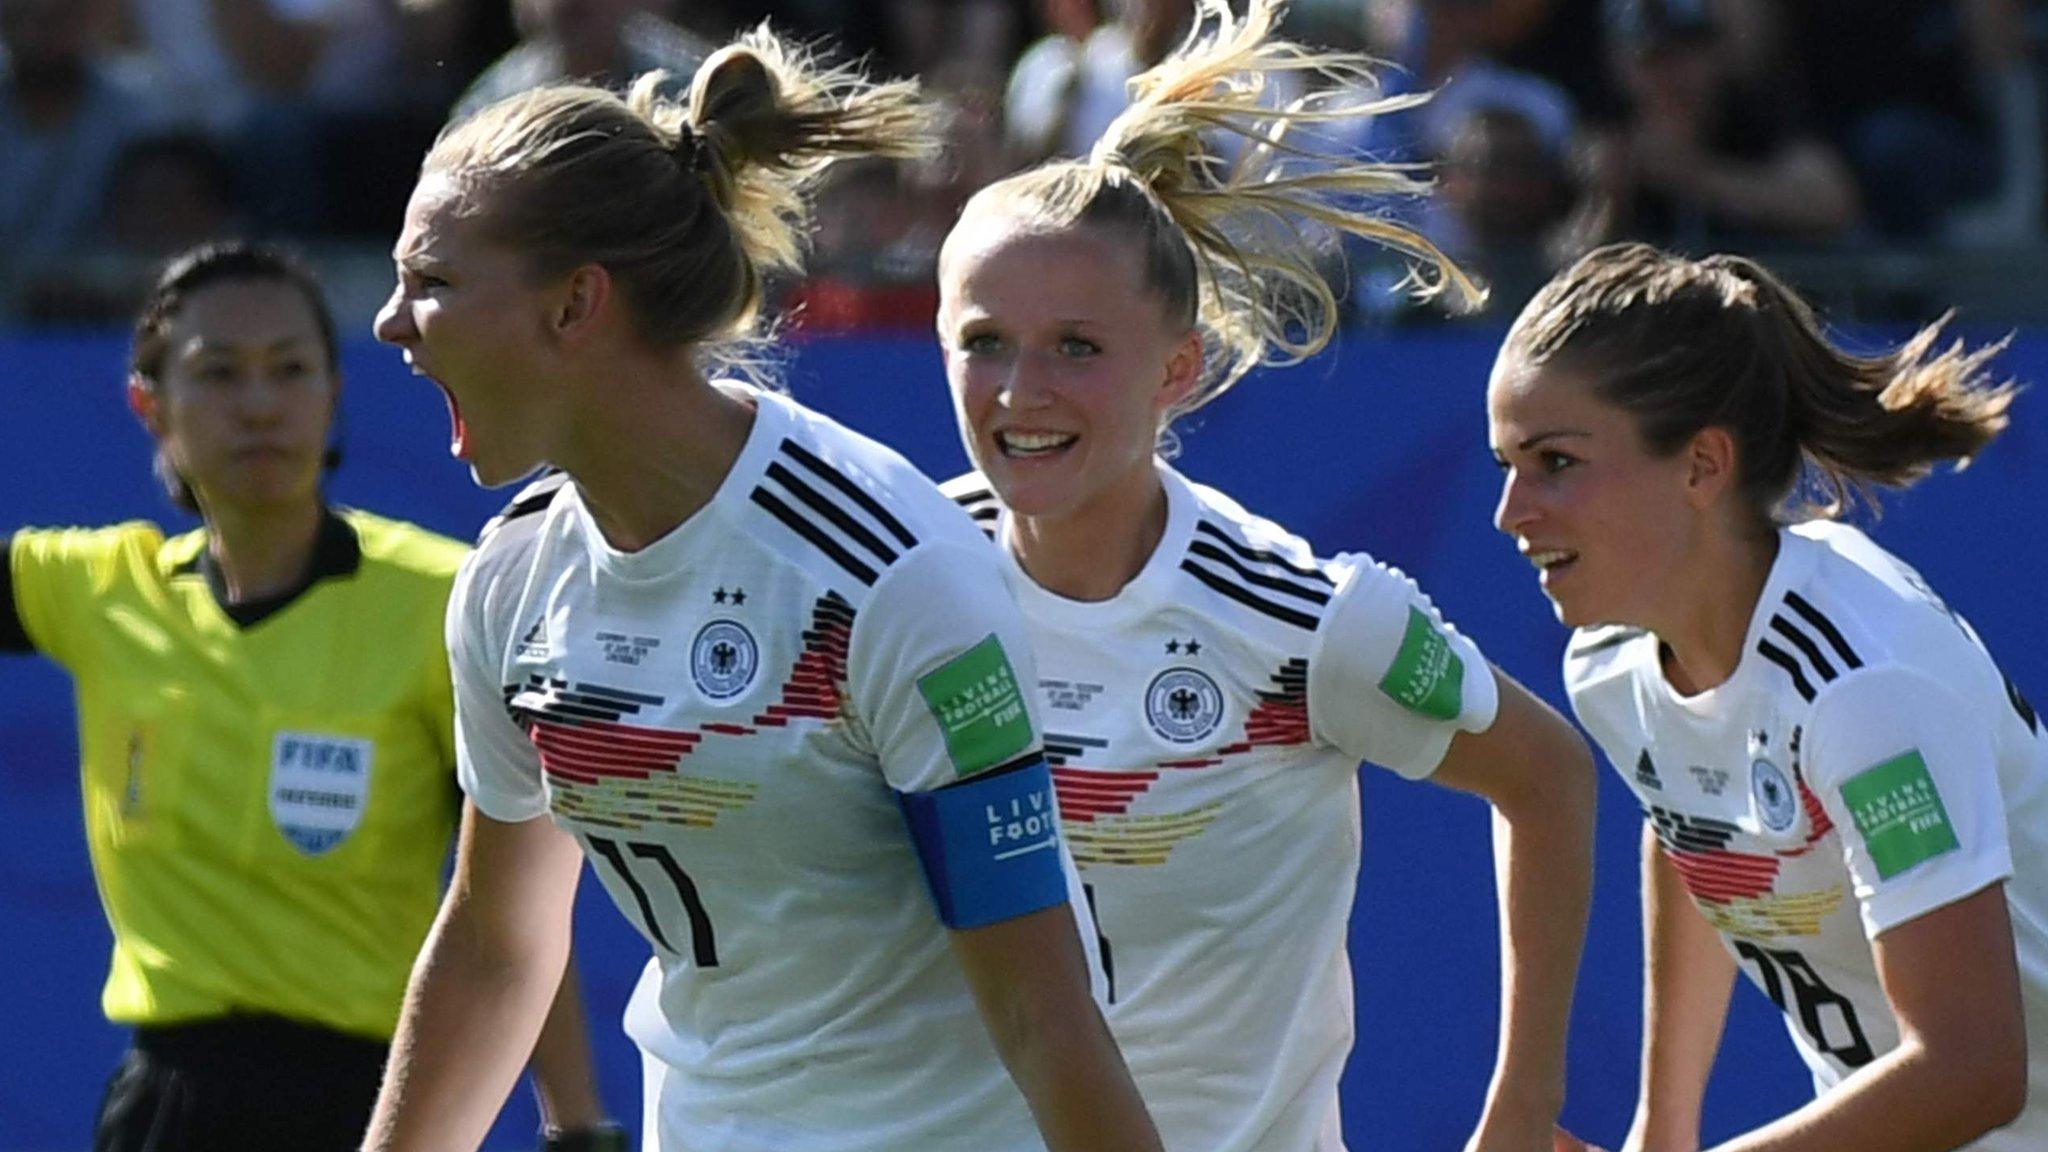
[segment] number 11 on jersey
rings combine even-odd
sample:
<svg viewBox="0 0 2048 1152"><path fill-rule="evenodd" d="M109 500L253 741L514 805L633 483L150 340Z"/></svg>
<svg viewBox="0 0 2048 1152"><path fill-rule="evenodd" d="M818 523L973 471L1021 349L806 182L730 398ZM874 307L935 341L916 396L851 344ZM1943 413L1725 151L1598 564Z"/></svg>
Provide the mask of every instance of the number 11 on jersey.
<svg viewBox="0 0 2048 1152"><path fill-rule="evenodd" d="M693 959L699 968L718 967L714 930L695 883L664 845L633 842L619 843L599 836L588 836L587 841L591 855L605 861L632 892L647 933L667 951L678 952L663 930L647 889L636 875L629 858L652 862L671 884L688 919Z"/></svg>

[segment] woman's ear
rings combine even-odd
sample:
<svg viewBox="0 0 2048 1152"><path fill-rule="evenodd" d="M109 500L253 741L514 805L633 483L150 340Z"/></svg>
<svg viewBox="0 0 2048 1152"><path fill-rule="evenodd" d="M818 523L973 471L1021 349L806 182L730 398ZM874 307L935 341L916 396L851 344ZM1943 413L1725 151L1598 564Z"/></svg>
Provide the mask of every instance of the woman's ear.
<svg viewBox="0 0 2048 1152"><path fill-rule="evenodd" d="M1204 362L1202 342L1199 330L1191 329L1176 345L1166 361L1166 372L1156 399L1156 408L1162 414L1172 411L1193 395L1199 386Z"/></svg>
<svg viewBox="0 0 2048 1152"><path fill-rule="evenodd" d="M1695 433L1686 446L1686 487L1688 500L1696 508L1703 510L1711 506L1738 485L1738 451L1734 437L1725 427L1710 426Z"/></svg>
<svg viewBox="0 0 2048 1152"><path fill-rule="evenodd" d="M613 283L608 272L601 264L587 263L571 271L551 299L551 308L546 320L550 331L559 339L572 343L581 341L597 328L599 319L605 311L612 295Z"/></svg>

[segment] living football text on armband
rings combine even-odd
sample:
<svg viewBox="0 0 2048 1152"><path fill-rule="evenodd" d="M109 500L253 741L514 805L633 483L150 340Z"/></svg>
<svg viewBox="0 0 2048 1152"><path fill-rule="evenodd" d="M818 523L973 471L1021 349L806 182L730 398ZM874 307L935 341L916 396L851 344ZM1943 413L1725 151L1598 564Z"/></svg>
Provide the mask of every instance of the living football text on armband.
<svg viewBox="0 0 2048 1152"><path fill-rule="evenodd" d="M981 927L1057 905L1068 899L1059 846L1059 822L1050 772L1041 754L1035 752L992 771L927 792L897 793L942 924L953 929Z"/></svg>

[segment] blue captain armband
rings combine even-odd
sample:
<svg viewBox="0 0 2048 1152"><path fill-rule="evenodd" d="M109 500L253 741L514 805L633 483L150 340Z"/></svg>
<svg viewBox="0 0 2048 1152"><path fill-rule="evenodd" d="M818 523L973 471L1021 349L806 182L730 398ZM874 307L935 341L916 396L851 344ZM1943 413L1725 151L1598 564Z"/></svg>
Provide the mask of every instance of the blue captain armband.
<svg viewBox="0 0 2048 1152"><path fill-rule="evenodd" d="M1061 852L1059 824L1051 776L1042 755L1037 752L987 773L928 792L897 793L942 924L953 929L981 927L1061 904L1068 898Z"/></svg>

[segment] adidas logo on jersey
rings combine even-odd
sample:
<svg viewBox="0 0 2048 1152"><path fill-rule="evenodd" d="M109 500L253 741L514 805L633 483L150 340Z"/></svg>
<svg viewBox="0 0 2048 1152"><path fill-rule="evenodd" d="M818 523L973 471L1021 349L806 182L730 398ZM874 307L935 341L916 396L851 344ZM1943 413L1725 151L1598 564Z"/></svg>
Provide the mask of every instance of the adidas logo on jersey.
<svg viewBox="0 0 2048 1152"><path fill-rule="evenodd" d="M1637 783L1648 789L1661 791L1664 785L1646 747L1641 753L1635 767L1634 778Z"/></svg>
<svg viewBox="0 0 2048 1152"><path fill-rule="evenodd" d="M523 657L546 659L552 654L546 631L546 622L543 616L535 620L531 626L520 638L515 647L516 656Z"/></svg>

